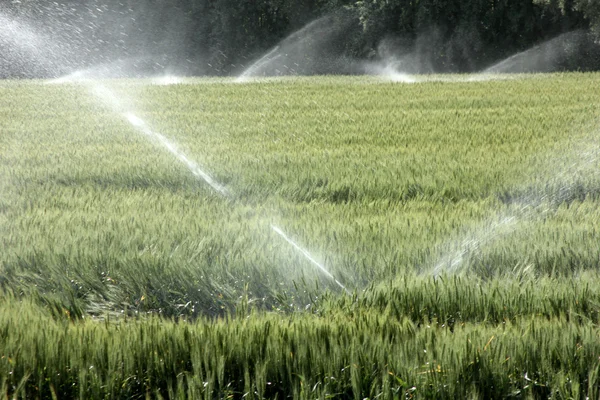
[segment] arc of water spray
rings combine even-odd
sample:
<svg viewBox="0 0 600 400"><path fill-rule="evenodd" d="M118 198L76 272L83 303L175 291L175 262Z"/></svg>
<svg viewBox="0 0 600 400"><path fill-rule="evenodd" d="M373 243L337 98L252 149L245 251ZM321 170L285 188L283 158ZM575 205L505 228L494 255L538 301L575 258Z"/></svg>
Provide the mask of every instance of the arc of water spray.
<svg viewBox="0 0 600 400"><path fill-rule="evenodd" d="M348 293L349 293L348 289L333 276L323 265L313 258L311 254L306 250L301 247L297 244L291 239L279 228L277 226L271 225L271 228L287 242L291 245L298 251L306 257L309 261L323 272L327 276L332 280L341 288Z"/></svg>
<svg viewBox="0 0 600 400"><path fill-rule="evenodd" d="M506 214L499 221L472 231L460 242L459 249L453 253L444 255L434 265L432 273L437 278L443 271L451 273L456 272L463 264L468 254L482 247L493 243L502 237L513 233L519 228L518 222L530 219L536 213L544 215L550 212L552 203L555 207L568 199L573 193L573 185L563 184L556 192L549 195L542 195L530 194L523 197L513 203L520 205L519 209L511 214ZM591 148L585 143L579 143L585 150L574 151L577 157L577 162L571 162L568 167L557 172L550 182L559 183L565 179L575 176L590 167L600 159L600 149L597 145ZM489 224L490 219L484 221Z"/></svg>
<svg viewBox="0 0 600 400"><path fill-rule="evenodd" d="M126 121L138 131L147 137L157 142L166 149L188 168L195 176L203 180L218 193L227 198L231 198L231 192L222 184L218 182L202 169L164 135L151 129L145 121L129 110L124 101L112 91L103 85L93 80L80 71L61 78L49 81L49 83L68 83L77 82L84 83L97 98L112 108L114 112L124 117ZM342 288L347 291L345 287L338 281L319 263L312 257L310 253L291 240L280 228L272 228L308 260L338 284ZM14 42L15 44L29 51L41 62L50 65L49 60L37 52L37 48L27 43L39 41L41 37L38 33L29 29L27 33L31 40ZM8 26L9 32L15 31L14 23L7 21L0 12L0 22ZM270 61L269 57L277 51L277 47L259 61L257 66L261 67L265 62ZM7 30L6 26L0 26L3 30ZM21 24L16 27L21 29ZM0 34L4 31L0 29Z"/></svg>
<svg viewBox="0 0 600 400"><path fill-rule="evenodd" d="M485 74L495 73L534 72L550 72L555 71L562 60L568 60L573 54L574 50L581 42L586 35L584 31L577 30L564 33L558 36L532 47L526 50L515 54L487 68L482 72Z"/></svg>
<svg viewBox="0 0 600 400"><path fill-rule="evenodd" d="M193 175L205 181L211 188L224 197L230 197L230 191L223 185L218 182L202 169L193 161L188 158L186 154L179 150L175 144L162 134L151 129L144 120L131 111L121 111L125 108L118 96L104 85L93 83L92 91L98 97L106 103L110 105L128 121L137 130L149 138L158 142L161 146L167 150L186 166Z"/></svg>
<svg viewBox="0 0 600 400"><path fill-rule="evenodd" d="M139 129L142 133L155 139L165 148L186 166L191 171L193 175L202 179L218 193L226 197L230 197L230 192L225 186L219 183L203 170L193 161L191 160L163 135L148 128L144 121L131 112L124 113L124 115L129 122L135 127Z"/></svg>
<svg viewBox="0 0 600 400"><path fill-rule="evenodd" d="M517 229L516 225L518 221L515 215L502 217L498 222L493 223L490 227L485 227L472 233L460 242L459 250L452 254L443 257L435 263L432 273L434 277L438 277L442 272L453 273L459 269L469 254L491 243L503 235L507 235L513 232Z"/></svg>
<svg viewBox="0 0 600 400"><path fill-rule="evenodd" d="M94 84L93 91L95 95L113 106L133 127L146 136L158 142L180 161L197 177L202 179L218 193L227 198L231 198L231 193L225 186L218 182L191 160L168 139L163 135L149 128L145 121L131 111L121 112L123 108L121 101L114 93L104 86L99 84ZM296 250L347 293L349 293L345 286L338 281L333 275L306 250L295 242L278 227L271 225L272 229Z"/></svg>
<svg viewBox="0 0 600 400"><path fill-rule="evenodd" d="M281 57L281 54L273 55L279 50L279 46L277 46L271 50L261 58L255 62L240 75L236 80L238 82L243 82L254 75L258 71L265 65L278 58Z"/></svg>

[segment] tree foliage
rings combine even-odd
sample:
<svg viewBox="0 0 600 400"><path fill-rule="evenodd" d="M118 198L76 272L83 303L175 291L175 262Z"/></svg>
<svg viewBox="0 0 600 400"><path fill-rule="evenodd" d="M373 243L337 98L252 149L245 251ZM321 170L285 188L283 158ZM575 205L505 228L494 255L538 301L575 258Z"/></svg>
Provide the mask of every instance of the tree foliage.
<svg viewBox="0 0 600 400"><path fill-rule="evenodd" d="M600 2L596 0L266 0L262 1L240 0L149 0L141 4L131 0L63 0L59 3L29 0L0 7L0 13L27 20L39 30L50 32L51 37L77 50L65 57L77 67L143 55L191 74L225 75L238 73L294 32L316 19L343 11L350 12L355 20L351 30L345 25L343 35L346 41L339 56L362 60L410 54L413 61L410 68L416 72L467 72L482 69L504 58L567 32L577 31L586 32L585 41L562 46L575 46L584 52L560 65L561 69L599 69L600 63L597 59L600 31ZM0 50L7 44L0 39Z"/></svg>

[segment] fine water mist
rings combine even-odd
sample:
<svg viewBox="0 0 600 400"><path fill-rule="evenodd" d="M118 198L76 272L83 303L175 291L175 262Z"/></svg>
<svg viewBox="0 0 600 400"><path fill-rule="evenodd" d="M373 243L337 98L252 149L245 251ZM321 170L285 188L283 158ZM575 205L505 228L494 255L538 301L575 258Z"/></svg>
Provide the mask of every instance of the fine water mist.
<svg viewBox="0 0 600 400"><path fill-rule="evenodd" d="M64 3L50 2L24 2L16 1L8 5L0 4L0 77L52 78L68 75L77 72L87 78L105 78L144 77L167 74L188 75L203 68L198 62L199 55L189 53L185 48L187 30L191 24L189 16L176 7L160 4L151 5L139 4L133 5L125 2L108 5L101 2L68 2Z"/></svg>
<svg viewBox="0 0 600 400"><path fill-rule="evenodd" d="M330 279L335 282L338 286L348 293L349 293L345 286L341 283L320 263L306 250L293 241L292 239L279 228L271 224L272 229L286 241L298 251Z"/></svg>
<svg viewBox="0 0 600 400"><path fill-rule="evenodd" d="M49 83L65 83L89 80L129 78L143 78L163 73L163 68L159 67L158 57L146 56L121 59L111 62L96 65L77 70L73 72L50 81Z"/></svg>
<svg viewBox="0 0 600 400"><path fill-rule="evenodd" d="M138 112L132 108L133 101L126 96L111 89L99 79L130 76L132 72L131 66L135 67L138 60L133 59L110 64L101 65L73 72L47 82L53 84L80 84L89 89L90 93L102 104L110 108L114 113L122 118L135 130L157 146L167 151L190 171L194 176L203 181L217 194L229 200L234 200L234 196L231 190L214 178L205 168L201 167L179 148L177 144L156 130L151 128L151 124L139 116ZM42 46L46 40L42 35L23 22L16 23L0 14L0 23L5 22L0 33L0 39L10 40L11 45L30 56L32 60L47 68L52 68L55 74L53 59L61 55L52 53L53 58L47 57L45 52L38 51L38 46ZM272 226L270 227L307 260L344 290L347 290L333 275L308 252L293 240L279 228ZM167 85L181 83L181 78L169 75L165 75L154 79L151 83ZM58 47L54 45L50 50L54 53ZM20 31L24 36L14 37Z"/></svg>
<svg viewBox="0 0 600 400"><path fill-rule="evenodd" d="M192 174L206 183L218 194L229 200L235 200L234 196L230 189L215 179L182 151L178 147L175 143L162 134L150 128L145 120L144 120L131 110L127 110L127 105L133 102L124 100L124 96L119 96L105 86L94 81L88 81L93 93L104 103L112 108L114 112L119 114L134 128L154 143L158 144L161 148L165 149L184 165ZM345 286L340 283L332 274L307 251L289 237L281 228L271 225L271 228L307 260L345 291L348 292Z"/></svg>
<svg viewBox="0 0 600 400"><path fill-rule="evenodd" d="M585 198L586 190L577 179L581 177L590 177L599 176L598 169L600 162L600 147L596 142L597 129L593 129L592 134L576 143L572 151L562 156L556 155L549 157L550 161L545 169L541 169L539 178L544 182L545 190L540 192L524 186L514 189L518 193L525 193L512 198L503 199L507 209L491 216L462 236L447 243L451 247L456 247L456 250L444 254L435 262L431 273L435 276L445 273L456 273L462 270L470 257L476 255L479 251L516 232L526 226L526 222L533 222L546 217L563 203Z"/></svg>
<svg viewBox="0 0 600 400"><path fill-rule="evenodd" d="M165 75L158 77L152 78L152 83L155 85L163 86L174 85L183 84L187 81L183 78L178 76L172 75Z"/></svg>
<svg viewBox="0 0 600 400"><path fill-rule="evenodd" d="M72 49L66 44L59 44L48 36L40 34L28 24L0 12L0 75L10 70L19 69L23 71L28 70L33 70L45 75L57 76L68 70L68 59Z"/></svg>
<svg viewBox="0 0 600 400"><path fill-rule="evenodd" d="M496 74L453 74L439 75L434 62L435 56L432 52L432 43L438 43L440 39L436 29L432 29L432 31L421 35L414 40L403 40L399 38L384 38L378 45L370 60L357 61L354 70L360 74L379 77L385 81L404 83L413 83L439 81L444 82L469 82L503 79L507 77Z"/></svg>
<svg viewBox="0 0 600 400"><path fill-rule="evenodd" d="M377 57L370 61L351 60L343 56L345 34L356 26L356 18L348 14L340 13L319 18L286 38L255 61L239 75L238 81L245 81L254 77L269 76L361 73L378 76L397 82L412 83L431 80L442 80L466 82L493 79L504 79L500 73L529 72L561 67L576 50L576 44L582 34L577 32L566 34L509 58L486 69L483 74L456 78L423 78L418 75L434 72L425 54L417 48L403 50L384 42L379 47ZM125 58L84 68L75 69L79 63L68 60L86 59L84 55L78 56L76 49L39 33L28 24L0 13L0 46L4 56L0 60L29 64L35 64L49 75L62 77L48 81L55 84L77 83L85 86L97 100L158 148L169 153L193 175L205 183L219 196L230 201L236 201L234 192L216 179L206 168L195 161L172 140L161 133L133 107L134 102L127 96L112 89L100 79L148 76L144 71L151 70L154 77L151 83L168 85L182 83L182 78L167 73L166 61L150 56ZM457 249L441 256L433 267L433 275L458 272L472 254L519 229L522 222L550 212L552 208L573 197L576 190L574 179L578 174L593 173L600 152L597 147L583 146L588 148L587 153L583 150L574 154L571 166L564 169L551 169L555 173L551 184L559 189L549 194L532 193L511 200L511 210L495 215L462 237L452 242ZM321 273L347 293L347 288L320 262L279 227L269 223L268 227Z"/></svg>
<svg viewBox="0 0 600 400"><path fill-rule="evenodd" d="M361 64L365 74L380 76L386 79L397 82L413 83L417 81L418 75L431 74L436 72L431 60L430 47L430 43L435 40L431 35L423 34L413 41L387 37L380 41L378 45L373 60L365 61Z"/></svg>
<svg viewBox="0 0 600 400"><path fill-rule="evenodd" d="M385 37L378 45L369 60L354 63L353 71L361 74L379 76L387 80L395 82L412 83L426 81L470 82L509 79L508 74L529 73L543 73L575 69L585 62L588 52L591 58L598 50L598 46L585 31L578 30L562 34L522 52L517 53L482 70L471 47L482 51L480 42L474 37L475 44L471 45L469 39L452 38L446 43L440 38L439 31L433 28L431 30L420 35L415 39L408 39ZM458 71L470 71L474 74L465 79L465 75L450 76L431 75L446 72L454 73ZM448 54L448 65L440 65L435 49Z"/></svg>
<svg viewBox="0 0 600 400"><path fill-rule="evenodd" d="M511 56L487 68L483 72L484 74L507 73L544 73L557 71L569 68L569 61L579 54L581 54L581 47L586 45L588 36L584 31L576 31L566 33L524 51Z"/></svg>
<svg viewBox="0 0 600 400"><path fill-rule="evenodd" d="M326 15L308 24L301 29L293 33L284 39L245 69L238 77L238 81L243 81L256 77L302 75L333 74L352 73L354 62L343 56L345 35L359 22L352 14L341 11L335 14Z"/></svg>

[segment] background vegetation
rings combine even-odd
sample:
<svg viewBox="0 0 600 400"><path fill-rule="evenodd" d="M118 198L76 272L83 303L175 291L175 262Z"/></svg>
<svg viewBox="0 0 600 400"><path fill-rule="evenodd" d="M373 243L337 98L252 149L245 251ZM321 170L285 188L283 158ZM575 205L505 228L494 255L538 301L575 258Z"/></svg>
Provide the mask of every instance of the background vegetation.
<svg viewBox="0 0 600 400"><path fill-rule="evenodd" d="M196 178L168 152L139 133L120 115L98 101L85 84L42 85L37 81L4 81L0 88L0 394L28 398L152 397L349 398L576 398L598 396L600 286L598 139L600 104L597 73L552 75L496 76L495 80L473 81L467 76L435 76L416 84L398 84L374 78L299 78L237 83L221 79L191 80L164 87L139 80L104 82L155 130L175 140L184 152L230 189L233 197L225 200ZM345 293L271 229L275 224L322 262L350 291Z"/></svg>
<svg viewBox="0 0 600 400"><path fill-rule="evenodd" d="M36 64L35 60L9 59L0 69L3 76L54 76L95 65L117 63L113 68L134 68L140 74L168 68L183 74L200 75L223 75L238 74L283 39L315 19L328 15L339 17L329 28L326 34L336 37L319 54L320 58L371 60L391 54L398 56L409 54L419 62L419 72L469 72L483 69L509 56L567 32L584 32L577 40L561 43L562 50L574 47L573 54L554 69L561 70L596 70L600 65L598 38L600 30L600 5L595 0L391 0L387 1L315 0L290 1L182 0L134 2L118 0L63 0L59 2L28 0L2 6L0 12L26 21L48 35L48 40L59 44L53 53L63 54L53 68ZM324 71L330 73L352 73L337 66ZM0 46L7 47L7 43L0 40Z"/></svg>

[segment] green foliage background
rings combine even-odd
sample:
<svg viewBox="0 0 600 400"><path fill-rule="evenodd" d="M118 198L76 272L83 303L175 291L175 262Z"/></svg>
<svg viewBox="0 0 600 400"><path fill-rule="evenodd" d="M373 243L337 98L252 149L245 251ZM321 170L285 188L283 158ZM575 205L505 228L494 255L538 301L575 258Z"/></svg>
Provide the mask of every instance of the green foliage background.
<svg viewBox="0 0 600 400"><path fill-rule="evenodd" d="M287 36L318 18L328 15L337 15L339 19L328 28L342 36L320 55L368 60L376 56L382 44L394 43L392 50L399 54L416 53L427 62L431 72L469 72L483 69L505 58L566 32L579 31L591 35L579 44L575 54L559 66L557 70L597 70L600 64L600 53L597 42L600 23L599 3L594 0L331 0L269 0L265 1L193 0L145 1L99 0L51 2L31 0L11 3L0 8L0 12L24 20L44 33L66 54L57 64L71 67L61 71L52 71L13 60L0 68L1 75L35 77L61 74L94 65L128 61L135 65L138 72L157 68L156 63L182 73L194 75L237 75ZM340 73L339 69L333 68L328 73Z"/></svg>

